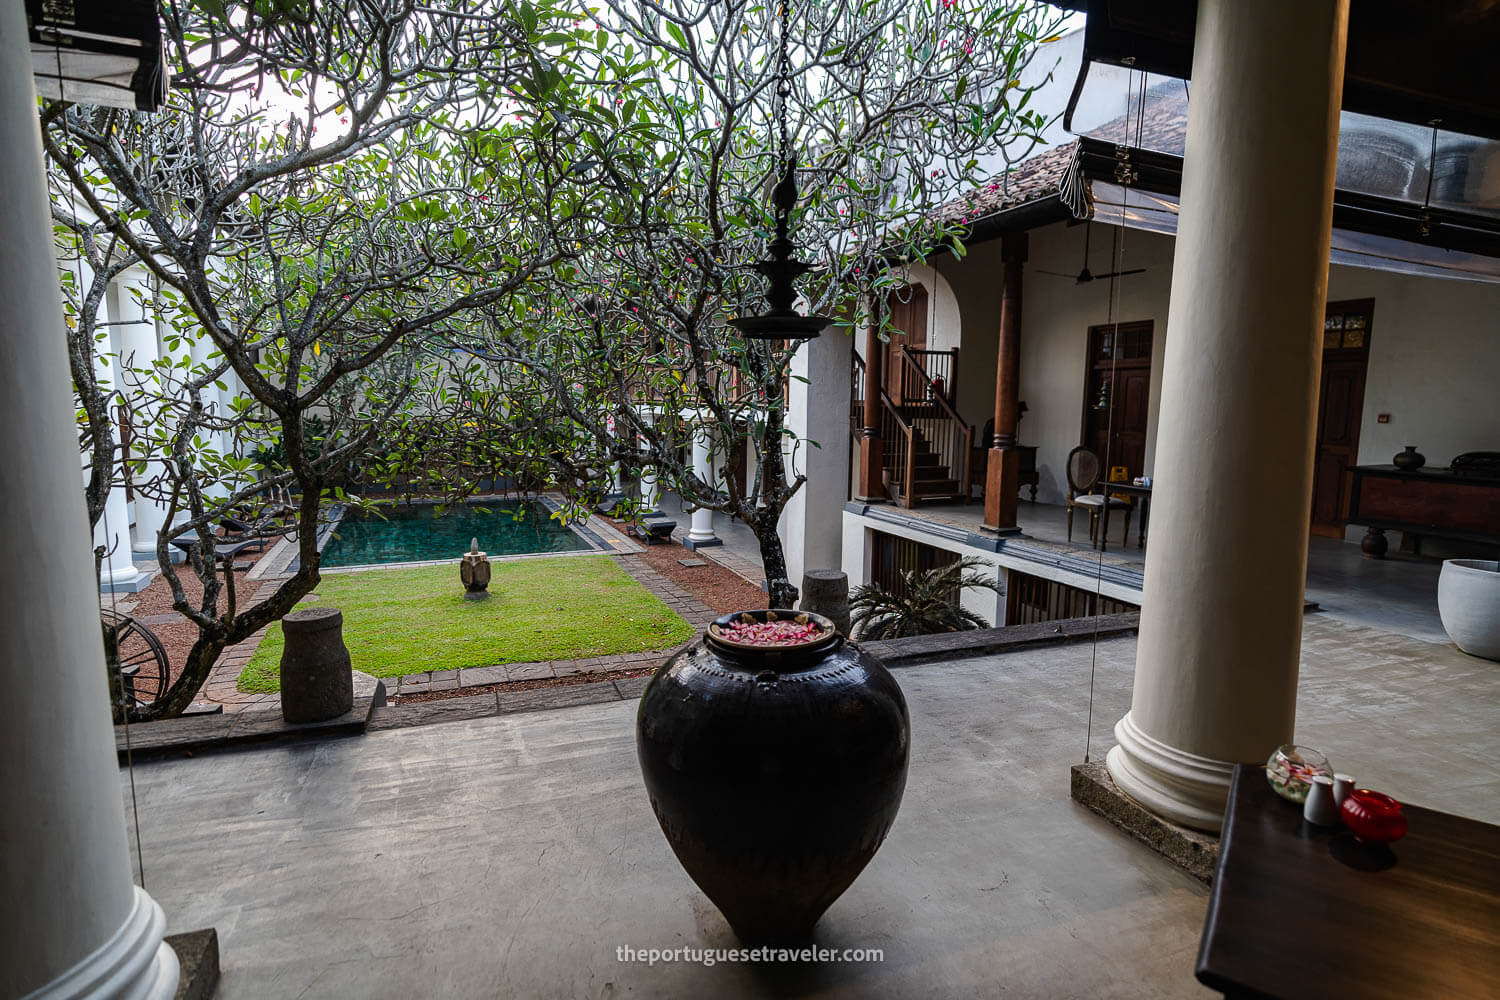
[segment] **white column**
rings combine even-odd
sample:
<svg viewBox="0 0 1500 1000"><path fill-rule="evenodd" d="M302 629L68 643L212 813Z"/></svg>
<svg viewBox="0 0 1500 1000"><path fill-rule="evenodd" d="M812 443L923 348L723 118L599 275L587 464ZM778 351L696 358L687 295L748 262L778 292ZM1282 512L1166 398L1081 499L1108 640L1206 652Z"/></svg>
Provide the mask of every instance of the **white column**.
<svg viewBox="0 0 1500 1000"><path fill-rule="evenodd" d="M220 393L220 413L227 418L232 418L235 412L231 404L247 394L242 380L234 369L230 368L222 376L227 388ZM223 431L220 436L220 450L223 455L235 455L239 440L237 433L233 431ZM232 489L237 490L245 486L254 475L246 473L243 478L234 480Z"/></svg>
<svg viewBox="0 0 1500 1000"><path fill-rule="evenodd" d="M0 561L35 572L0 574L0 606L7 608L5 628L0 628L0 674L7 696L7 718L0 735L0 888L7 932L0 934L0 996L172 998L179 977L176 957L162 939L164 915L148 894L132 885L84 505L78 477L77 442L29 55L22 4L0 3L0 223L0 243L9 248L0 285L0 461L8 486L0 491Z"/></svg>
<svg viewBox="0 0 1500 1000"><path fill-rule="evenodd" d="M721 545L723 541L715 535L713 527L713 511L699 506L692 512L690 530L683 543L689 549ZM713 484L713 479L709 435L706 427L700 424L694 426L693 441L693 473L706 483Z"/></svg>
<svg viewBox="0 0 1500 1000"><path fill-rule="evenodd" d="M98 387L107 398L111 425L110 442L112 452L110 482L103 515L94 526L94 547L104 547L105 555L100 567L100 588L106 592L138 592L150 584L150 576L136 569L133 562L134 552L130 531L130 509L123 486L123 472L118 463L120 429L116 420L116 394L122 387L119 360L120 327L114 325L120 317L116 302L117 289L112 288L105 296L97 317L98 329L103 335L96 343L93 360ZM80 263L80 299L86 294L95 276L87 264Z"/></svg>
<svg viewBox="0 0 1500 1000"><path fill-rule="evenodd" d="M659 480L656 467L652 464L643 468L640 480L641 495L640 500L642 511L646 514L659 513L659 503L660 499ZM641 435L638 440L640 448L645 451L647 444L645 437ZM654 422L650 415L646 415L643 419L650 423Z"/></svg>
<svg viewBox="0 0 1500 1000"><path fill-rule="evenodd" d="M641 478L641 505L643 513L648 514L658 513L660 496L657 473L654 466L647 466L643 471Z"/></svg>
<svg viewBox="0 0 1500 1000"><path fill-rule="evenodd" d="M625 494L623 477L620 463L614 462L609 465L608 480L608 495L612 497L619 497ZM606 431L612 443L619 440L616 420L612 415L606 419Z"/></svg>
<svg viewBox="0 0 1500 1000"><path fill-rule="evenodd" d="M1117 724L1108 769L1123 791L1167 819L1201 829L1219 829L1233 763L1260 761L1293 736L1304 588L1338 116L1348 10L1348 0L1200 0L1198 14L1179 229L1175 248L1155 471L1155 493L1131 711Z"/></svg>
<svg viewBox="0 0 1500 1000"><path fill-rule="evenodd" d="M201 373L201 369L211 369L217 366L222 360L213 341L207 332L199 330L190 345L190 356L195 370L194 377ZM200 398L203 409L210 418L217 420L226 412L222 394L214 383L210 382L200 392ZM227 437L222 431L202 429L198 432L208 441L213 449L221 454L227 453ZM204 488L204 497L211 499L220 499L228 495L229 491L225 485L215 483Z"/></svg>
<svg viewBox="0 0 1500 1000"><path fill-rule="evenodd" d="M806 569L842 569L842 509L848 495L851 441L848 402L827 388L847 381L851 364L852 336L831 326L822 335L801 345L792 359L786 426L797 436L798 444L788 459L789 468L807 475L807 482L787 504L778 527L784 549L789 580L800 589Z"/></svg>
<svg viewBox="0 0 1500 1000"><path fill-rule="evenodd" d="M130 377L122 376L121 391L133 400L135 444L131 458L140 458L151 427L157 418L160 409L151 402L159 395L154 372L159 356L159 342L150 276L144 269L134 268L123 273L118 280L121 319L130 324L118 327L121 337L120 365L122 373L128 369ZM145 497L137 490L134 500L135 526L133 547L137 558L154 559L157 534L166 521L165 505ZM161 462L151 462L144 473L136 476L137 481L161 478Z"/></svg>
<svg viewBox="0 0 1500 1000"><path fill-rule="evenodd" d="M178 336L170 316L163 310L158 310L156 317L156 329L159 348L171 367L164 389L175 396L180 395L180 384L185 377L186 369L179 366L185 358L191 361L192 351L191 340ZM185 562L186 556L180 550L169 546L168 555L175 563ZM180 504L174 520L178 525L190 517L190 512L182 509ZM169 434L175 431L175 425L167 430Z"/></svg>

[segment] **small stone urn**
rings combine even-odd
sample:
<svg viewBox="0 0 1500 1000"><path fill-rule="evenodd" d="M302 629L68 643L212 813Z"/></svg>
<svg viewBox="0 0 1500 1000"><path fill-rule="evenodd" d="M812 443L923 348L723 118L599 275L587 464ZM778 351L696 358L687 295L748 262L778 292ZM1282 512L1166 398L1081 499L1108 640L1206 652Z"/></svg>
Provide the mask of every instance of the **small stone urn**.
<svg viewBox="0 0 1500 1000"><path fill-rule="evenodd" d="M471 542L471 551L462 557L460 568L460 578L466 589L465 600L483 600L489 596L487 590L491 577L491 565L484 552L478 550L476 537Z"/></svg>
<svg viewBox="0 0 1500 1000"><path fill-rule="evenodd" d="M280 664L280 698L283 717L289 723L309 723L336 718L349 712L353 706L353 680L350 655L342 640L342 613L333 607L314 607L290 612L281 621L285 642Z"/></svg>
<svg viewBox="0 0 1500 1000"><path fill-rule="evenodd" d="M802 594L799 610L824 616L832 620L839 633L847 637L850 630L849 586L847 574L841 571L828 569L822 570L807 570L803 577Z"/></svg>

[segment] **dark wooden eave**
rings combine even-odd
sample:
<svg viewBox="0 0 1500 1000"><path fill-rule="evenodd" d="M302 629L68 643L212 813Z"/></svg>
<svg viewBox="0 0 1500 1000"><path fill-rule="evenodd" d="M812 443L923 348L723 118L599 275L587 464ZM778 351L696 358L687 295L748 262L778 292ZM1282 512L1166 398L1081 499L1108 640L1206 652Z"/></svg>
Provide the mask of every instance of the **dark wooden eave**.
<svg viewBox="0 0 1500 1000"><path fill-rule="evenodd" d="M1423 125L1438 123L1445 130L1500 140L1500 4L1490 0L1351 0L1342 106L1348 111ZM1098 61L1186 79L1190 78L1197 0L1053 0L1059 7L1087 13L1083 63Z"/></svg>

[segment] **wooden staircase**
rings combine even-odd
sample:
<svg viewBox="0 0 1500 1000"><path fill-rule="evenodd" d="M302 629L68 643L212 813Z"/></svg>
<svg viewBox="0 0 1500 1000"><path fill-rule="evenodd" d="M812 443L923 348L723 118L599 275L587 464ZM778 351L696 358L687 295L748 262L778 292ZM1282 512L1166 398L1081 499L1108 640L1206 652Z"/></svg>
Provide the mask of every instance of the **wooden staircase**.
<svg viewBox="0 0 1500 1000"><path fill-rule="evenodd" d="M941 391L933 391L923 400L905 405L896 404L884 387L877 387L880 401L883 478L888 498L907 509L924 502L969 502L967 486L973 431L956 412L950 399ZM851 428L857 435L862 419L865 369L860 357L854 356L855 390L851 398ZM903 363L911 367L907 382L916 374L926 377L914 356L903 348Z"/></svg>
<svg viewBox="0 0 1500 1000"><path fill-rule="evenodd" d="M913 457L913 475L909 491L911 500L915 502L960 499L964 492L960 487L960 483L938 453L931 448L924 433L914 426L912 435ZM905 499L900 488L903 484L897 481L895 499L901 501Z"/></svg>

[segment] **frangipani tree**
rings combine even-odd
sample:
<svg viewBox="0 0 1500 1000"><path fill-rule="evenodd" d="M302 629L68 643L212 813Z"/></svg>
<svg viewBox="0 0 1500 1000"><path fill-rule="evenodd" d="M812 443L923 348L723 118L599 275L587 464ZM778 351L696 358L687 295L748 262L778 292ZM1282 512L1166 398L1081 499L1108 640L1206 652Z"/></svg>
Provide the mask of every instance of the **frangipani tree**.
<svg viewBox="0 0 1500 1000"><path fill-rule="evenodd" d="M83 449L91 460L89 515L97 520L107 491L128 476L135 491L169 508L155 551L179 611L199 628L187 665L159 703L130 709L138 718L177 714L191 702L220 652L287 613L319 580L316 530L330 502L343 498L346 469L392 453L383 431L440 409L454 370L464 365L446 346L538 274L574 254L589 215L590 190L572 180L578 129L556 120L543 131L514 120L510 90L544 99L558 81L545 52L594 41L573 10L545 3L450 2L432 8L393 0L238 2L199 0L162 10L174 84L167 108L153 115L43 101L39 117L52 176L61 266L86 256L95 280L67 280ZM236 601L232 572L218 573L210 537L224 513L252 511L269 492L292 498L288 508L269 511L265 532L295 534L300 566L263 601ZM99 283L127 266L145 269L153 289L148 302L166 349L156 362L119 357L120 384L101 387L87 358L98 350ZM117 406L143 414L127 464L117 461ZM196 532L201 542L187 568L172 566L168 544L181 532ZM181 580L186 572L202 581L202 598L191 599ZM223 398L230 380L244 388L237 398ZM311 416L322 425L318 441L308 435Z"/></svg>
<svg viewBox="0 0 1500 1000"><path fill-rule="evenodd" d="M963 222L935 210L976 182L979 161L999 150L1036 144L1045 121L1026 109L1028 92L1017 83L1023 65L1046 54L1058 15L1041 4L971 0L794 3L787 13L787 80L778 84L781 7L752 0L673 0L650 4L605 0L594 48L570 52L568 81L523 109L536 123L581 122L589 157L580 166L607 197L576 257L543 273L519 296L493 309L482 356L526 373L533 389L517 394L537 435L533 453L551 456L561 484L580 507L611 492L613 467L629 478L649 469L688 503L734 515L756 531L773 606L789 606L796 596L775 526L802 482L786 459L799 446L785 426L785 397L794 344L745 340L729 320L761 310L761 282L750 266L764 257L773 226L768 189L790 151L777 140L777 119L785 108L787 137L800 156L794 234L815 269L803 282L807 310L838 317L837 337L872 321L866 304L900 281L889 266L945 247L961 254ZM719 455L746 448L755 471L749 480L696 474L684 448L692 425L700 426Z"/></svg>

